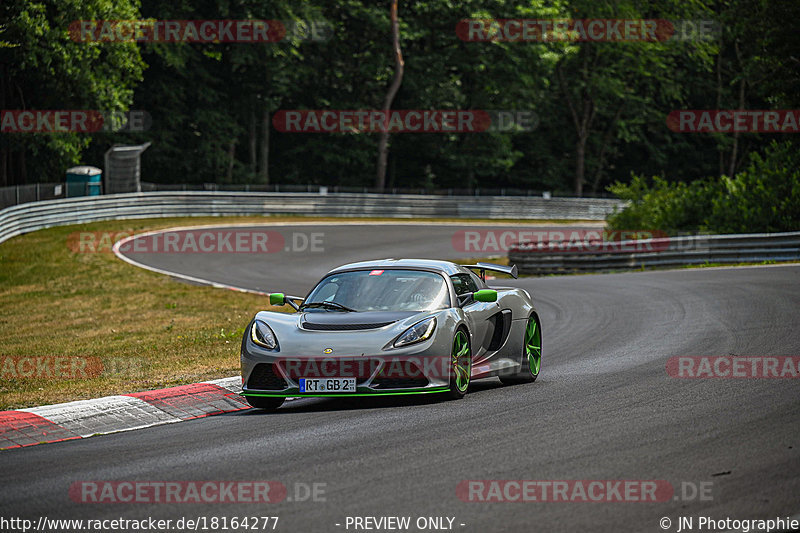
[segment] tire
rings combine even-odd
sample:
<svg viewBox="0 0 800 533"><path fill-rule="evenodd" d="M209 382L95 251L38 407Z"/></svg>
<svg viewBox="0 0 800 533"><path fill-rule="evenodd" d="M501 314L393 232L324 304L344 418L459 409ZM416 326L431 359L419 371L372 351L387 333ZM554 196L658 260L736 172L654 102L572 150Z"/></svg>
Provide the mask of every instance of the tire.
<svg viewBox="0 0 800 533"><path fill-rule="evenodd" d="M245 397L247 401L252 407L265 410L277 410L284 402L286 398L280 397L268 397L248 396Z"/></svg>
<svg viewBox="0 0 800 533"><path fill-rule="evenodd" d="M524 383L533 383L537 378L541 368L541 360L542 346L541 327L538 319L535 315L531 315L528 319L523 337L522 359L520 368L517 373L506 376L500 376L501 382L508 385Z"/></svg>
<svg viewBox="0 0 800 533"><path fill-rule="evenodd" d="M451 351L450 382L448 392L445 393L447 398L453 400L461 399L465 396L470 383L472 364L472 356L468 333L463 329L458 329L455 334Z"/></svg>

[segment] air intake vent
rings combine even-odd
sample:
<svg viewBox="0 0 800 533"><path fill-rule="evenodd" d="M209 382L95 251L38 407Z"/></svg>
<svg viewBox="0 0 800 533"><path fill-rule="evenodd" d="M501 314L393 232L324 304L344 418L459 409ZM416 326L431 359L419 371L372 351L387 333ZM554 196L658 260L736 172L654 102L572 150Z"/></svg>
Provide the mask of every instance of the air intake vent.
<svg viewBox="0 0 800 533"><path fill-rule="evenodd" d="M383 378L379 377L372 381L372 387L378 389L393 389L416 388L421 388L426 386L430 383L425 377L411 378Z"/></svg>
<svg viewBox="0 0 800 533"><path fill-rule="evenodd" d="M379 359L363 358L352 359L335 357L337 358L319 358L283 359L279 364L281 369L290 380L296 381L302 378L322 378L335 376L342 377L355 377L359 386L363 384L377 369L381 363Z"/></svg>
<svg viewBox="0 0 800 533"><path fill-rule="evenodd" d="M419 388L427 386L430 382L416 364L408 363L403 366L402 371L398 372L389 370L389 375L383 375L383 371L372 381L371 386L377 389L390 389Z"/></svg>
<svg viewBox="0 0 800 533"><path fill-rule="evenodd" d="M338 324L325 324L309 322L303 322L301 325L302 328L307 330L330 331L340 331L363 330L380 328L393 323L391 322L370 323Z"/></svg>
<svg viewBox="0 0 800 533"><path fill-rule="evenodd" d="M287 388L288 384L284 379L275 373L271 363L260 363L255 366L248 379L247 388L251 390L283 390Z"/></svg>

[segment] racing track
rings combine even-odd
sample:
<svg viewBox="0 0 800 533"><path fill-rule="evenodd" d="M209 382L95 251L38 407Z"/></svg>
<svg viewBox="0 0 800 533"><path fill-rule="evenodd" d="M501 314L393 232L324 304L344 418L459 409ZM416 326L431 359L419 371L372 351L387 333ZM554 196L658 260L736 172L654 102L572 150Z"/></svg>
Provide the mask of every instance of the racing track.
<svg viewBox="0 0 800 533"><path fill-rule="evenodd" d="M307 399L290 402L274 414L246 411L144 430L1 452L0 457L0 516L83 518L279 515L278 531L344 531L345 516L455 516L456 531L660 531L660 517L682 517L781 518L800 512L800 381L788 379L682 380L669 377L664 369L668 357L682 355L800 355L800 265L731 269L711 269L523 279L505 282L531 289L542 318L545 350L542 374L536 384L504 387L496 379L474 383L465 401L441 403L429 398L351 400ZM302 293L330 266L356 259L391 256L452 257L451 228L430 230L361 226L326 226L326 251L323 255L276 253L265 258L245 255L139 256L154 266L244 287ZM219 505L75 504L68 497L69 484L81 480L247 480L279 480L289 487L296 482L326 482L326 502L285 502L273 505L233 504ZM465 503L456 498L456 485L464 479L664 479L679 489L682 482L712 482L711 501L670 501L662 503Z"/></svg>

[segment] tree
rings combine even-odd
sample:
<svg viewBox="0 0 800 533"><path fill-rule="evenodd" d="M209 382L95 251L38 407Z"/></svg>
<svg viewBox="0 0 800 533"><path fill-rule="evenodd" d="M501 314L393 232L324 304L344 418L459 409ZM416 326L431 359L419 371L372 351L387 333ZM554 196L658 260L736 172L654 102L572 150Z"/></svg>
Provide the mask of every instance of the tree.
<svg viewBox="0 0 800 533"><path fill-rule="evenodd" d="M680 134L667 129L664 116L675 109L753 108L796 108L800 91L797 53L798 35L786 21L800 17L800 4L771 0L656 0L645 5L635 0L600 3L587 0L532 0L522 3L505 0L408 0L389 3L358 0L311 0L307 2L247 0L143 0L140 14L132 0L113 3L109 0L7 0L0 7L0 95L4 108L145 110L152 116L152 130L140 133L2 135L0 142L0 181L61 177L65 166L79 161L100 164L109 143L153 142L142 162L144 180L166 183L313 184L347 187L454 189L505 188L548 190L569 194L600 193L609 182L628 179L631 173L663 176L666 181L690 181L700 176L736 174L752 152L762 152L777 134ZM472 133L293 133L277 131L270 122L276 111L298 109L451 109L533 111L540 117L535 131ZM329 41L315 43L294 32L275 43L75 43L66 31L72 19L154 18L159 19L249 19L326 21L332 30ZM465 19L714 19L725 27L720 39L709 41L625 42L544 42L464 41L457 35L458 20Z"/></svg>
<svg viewBox="0 0 800 533"><path fill-rule="evenodd" d="M644 140L647 124L663 122L664 110L659 105L675 105L685 99L686 83L674 74L687 59L699 61L701 70L708 69L710 43L695 43L689 46L679 40L628 42L580 42L564 44L560 51L561 57L556 68L558 93L571 123L574 134L574 156L573 192L580 197L587 183L597 192L609 159L619 153L620 144ZM572 18L647 19L648 14L637 7L636 2L625 0L611 4L571 0L570 9ZM659 19L675 19L687 14L699 15L705 11L701 2L661 1L651 7Z"/></svg>
<svg viewBox="0 0 800 533"><path fill-rule="evenodd" d="M70 38L69 24L77 20L102 19L134 19L140 17L135 2L128 0L67 0L51 1L5 0L0 7L0 108L8 110L92 110L104 112L126 111L133 100L133 88L141 80L144 66L137 45L129 42L101 43L78 42ZM85 133L16 133L2 135L0 142L0 185L38 181L60 181L67 167L80 162L82 153L99 136Z"/></svg>
<svg viewBox="0 0 800 533"><path fill-rule="evenodd" d="M387 92L383 107L383 112L387 117L391 107L392 103L402 82L404 67L404 62L400 46L398 12L398 0L391 0L390 14L391 20L391 32L395 64L395 73L394 78ZM389 133L387 128L380 133L378 152L377 174L375 185L378 190L383 190L385 186L386 168L388 153L388 147Z"/></svg>

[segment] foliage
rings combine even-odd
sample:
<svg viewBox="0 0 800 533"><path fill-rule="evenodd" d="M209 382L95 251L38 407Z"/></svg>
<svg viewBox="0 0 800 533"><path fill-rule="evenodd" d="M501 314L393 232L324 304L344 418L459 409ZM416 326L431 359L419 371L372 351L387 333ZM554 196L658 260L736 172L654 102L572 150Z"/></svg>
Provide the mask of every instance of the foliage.
<svg viewBox="0 0 800 533"><path fill-rule="evenodd" d="M738 175L754 153L762 153L780 134L696 134L671 132L664 119L673 109L785 109L798 107L798 33L786 22L800 18L800 3L777 0L672 0L596 2L589 0L439 0L402 0L399 5L401 44L406 64L403 82L394 103L394 109L448 109L533 110L540 119L534 132L394 134L390 137L387 183L388 187L519 188L573 194L581 189L600 194L611 183L628 181L630 175L659 175L666 183L687 182L706 176ZM371 186L375 173L378 134L279 133L268 122L274 111L296 109L379 109L393 74L388 2L356 0L274 0L5 0L0 6L0 100L3 109L142 109L152 116L152 130L137 133L3 135L0 139L0 184L59 180L67 166L77 162L102 166L104 153L112 143L153 142L142 158L144 180L163 183L263 183ZM724 28L716 38L657 42L464 42L456 35L456 23L465 18L497 19L520 18L714 19ZM329 41L317 42L292 37L276 43L80 43L70 40L66 30L73 19L249 19L325 21L332 29ZM697 214L689 213L663 223L692 226ZM699 184L680 193L697 190L698 203L708 185Z"/></svg>
<svg viewBox="0 0 800 533"><path fill-rule="evenodd" d="M756 153L752 154L749 166L734 178L725 177L721 179L722 189L712 197L710 213L704 222L707 230L719 233L738 233L795 231L800 230L800 152L788 142L781 143L773 142L763 156Z"/></svg>
<svg viewBox="0 0 800 533"><path fill-rule="evenodd" d="M91 44L71 40L68 29L71 21L95 19L134 19L140 17L135 0L4 0L0 6L0 102L2 109L77 110L126 111L133 100L134 87L141 80L144 67L137 44L124 42ZM25 153L26 173L36 181L60 181L67 166L77 163L93 139L89 135L76 133L26 133L13 135L3 135L0 148L11 154Z"/></svg>
<svg viewBox="0 0 800 533"><path fill-rule="evenodd" d="M660 177L653 177L651 185L643 176L633 176L629 184L618 182L609 187L610 191L630 203L628 207L608 219L609 226L614 229L656 229L671 234L682 232L741 233L792 231L800 230L800 153L788 142L781 143L773 142L768 148L765 155L752 154L749 166L735 177L708 178L687 183L679 182L671 183Z"/></svg>

